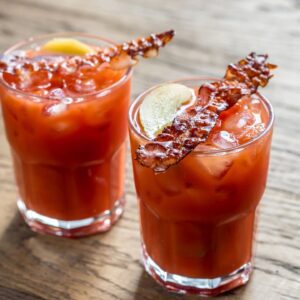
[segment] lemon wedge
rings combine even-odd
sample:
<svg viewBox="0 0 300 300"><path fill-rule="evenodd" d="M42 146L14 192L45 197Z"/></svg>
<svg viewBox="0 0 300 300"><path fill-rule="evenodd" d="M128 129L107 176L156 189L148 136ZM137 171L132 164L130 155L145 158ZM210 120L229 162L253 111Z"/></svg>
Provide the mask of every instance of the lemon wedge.
<svg viewBox="0 0 300 300"><path fill-rule="evenodd" d="M84 55L88 53L93 53L94 51L92 48L85 44L75 39L69 38L54 38L46 43L42 48L42 50L47 52L64 54L69 55Z"/></svg>
<svg viewBox="0 0 300 300"><path fill-rule="evenodd" d="M163 128L170 124L176 115L179 108L184 104L190 101L194 96L194 90L182 84L171 83L169 84L165 84L158 87L151 91L144 99L140 107L139 115L141 124L147 136L152 139L163 130Z"/></svg>

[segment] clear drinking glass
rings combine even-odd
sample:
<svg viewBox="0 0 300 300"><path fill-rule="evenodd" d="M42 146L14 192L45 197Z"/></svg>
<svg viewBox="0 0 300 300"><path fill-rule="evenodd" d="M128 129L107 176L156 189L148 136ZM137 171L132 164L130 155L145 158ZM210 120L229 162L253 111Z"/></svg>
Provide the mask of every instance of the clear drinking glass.
<svg viewBox="0 0 300 300"><path fill-rule="evenodd" d="M141 131L138 116L139 108L145 97L154 87L140 95L132 104L129 111L130 137L135 184L139 204L143 257L145 269L154 279L170 290L183 293L193 293L209 296L213 296L246 283L252 270L253 246L256 220L257 208L265 189L268 169L273 123L273 113L271 105L260 93L256 95L263 104L266 127L263 132L243 145L223 150L201 150L192 152L176 165L171 167L164 173L155 174L151 169L141 166L135 159L135 152L139 144L145 144L148 140ZM213 80L209 78L194 78L190 79L175 81L193 88L198 87L205 82Z"/></svg>
<svg viewBox="0 0 300 300"><path fill-rule="evenodd" d="M88 235L96 232L108 230L119 217L123 211L124 203L124 177L125 143L127 132L127 116L130 96L131 70L130 68L116 81L111 78L111 83L104 88L93 92L82 92L73 97L56 100L12 88L0 77L0 96L6 133L11 149L16 180L19 192L18 207L25 220L32 229L39 232L71 237ZM53 38L73 38L83 42L93 47L111 46L115 45L108 40L90 35L77 33L67 33L65 34L54 34L30 39L20 43L7 50L3 55L8 55L17 51L25 51L29 53ZM107 72L105 80L110 80L111 73Z"/></svg>

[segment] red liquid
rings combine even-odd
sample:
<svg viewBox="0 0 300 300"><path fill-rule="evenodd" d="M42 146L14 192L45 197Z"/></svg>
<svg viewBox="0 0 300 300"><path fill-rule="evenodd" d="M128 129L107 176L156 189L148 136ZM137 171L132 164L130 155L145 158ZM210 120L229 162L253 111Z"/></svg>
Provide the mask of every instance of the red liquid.
<svg viewBox="0 0 300 300"><path fill-rule="evenodd" d="M265 189L268 167L271 137L272 132L270 130L262 137L238 151L226 152L219 152L214 155L195 151L189 155L176 165L171 167L164 173L155 174L152 170L141 166L137 161L133 160L133 164L135 183L140 206L141 227L142 237L146 252L159 267L169 273L187 277L208 279L225 276L251 261L256 209ZM217 124L206 143L198 146L197 150L203 152L224 149L244 144L258 135L267 127L271 117L260 97L254 96L252 100L248 99L243 99L236 105L222 114ZM134 159L137 146L147 141L131 129L130 132L132 155ZM134 122L140 127L136 112ZM136 129L142 133L142 128Z"/></svg>
<svg viewBox="0 0 300 300"><path fill-rule="evenodd" d="M128 71L114 71L104 66L98 68L82 68L75 74L69 75L66 68L65 73L41 71L32 72L26 77L28 70L24 67L21 71L23 75L19 76L7 72L3 74L4 81L9 85L19 90L12 90L6 86L0 86L0 94L7 137L11 146L16 177L20 195L27 208L47 217L66 221L78 220L95 216L112 210L117 200L122 199L124 192L124 178L125 140L127 132L127 115L130 93L130 74L124 74ZM29 54L34 57L42 54L37 51ZM63 56L49 59L65 59ZM44 98L34 97L36 95Z"/></svg>

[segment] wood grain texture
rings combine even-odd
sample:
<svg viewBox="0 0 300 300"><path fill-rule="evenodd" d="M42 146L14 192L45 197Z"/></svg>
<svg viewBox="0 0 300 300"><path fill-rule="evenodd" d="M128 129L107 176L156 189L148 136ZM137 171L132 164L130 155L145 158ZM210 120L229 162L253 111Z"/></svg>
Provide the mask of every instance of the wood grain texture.
<svg viewBox="0 0 300 300"><path fill-rule="evenodd" d="M249 284L218 298L239 300L300 299L300 100L300 0L253 0L249 1L229 0L188 0L184 1L160 0L143 1L139 0L62 0L58 1L38 0L0 0L0 51L28 36L59 31L82 31L108 37L117 41L121 41L152 32L173 28L177 30L177 36L171 46L161 52L160 58L141 62L134 72L133 97L152 85L167 80L196 75L208 75L221 76L227 63L242 57L250 51L269 52L272 62L279 65L275 78L264 92L274 105L276 116L276 121L268 186L262 202L255 261L255 272ZM16 192L8 147L1 123L0 133L0 300L15 299L62 299L141 300L196 299L167 293L150 278L145 273L140 262L140 246L137 209L130 162L128 159L126 174L127 200L126 212L118 224L108 233L77 240L71 240L39 235L30 231L18 215L15 202Z"/></svg>

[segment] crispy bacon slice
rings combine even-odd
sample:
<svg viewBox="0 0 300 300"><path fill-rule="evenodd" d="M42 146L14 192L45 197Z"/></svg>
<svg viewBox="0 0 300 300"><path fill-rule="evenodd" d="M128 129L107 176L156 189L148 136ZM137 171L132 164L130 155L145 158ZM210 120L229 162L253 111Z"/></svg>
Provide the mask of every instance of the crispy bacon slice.
<svg viewBox="0 0 300 300"><path fill-rule="evenodd" d="M230 64L227 68L224 79L215 82L203 84L200 88L197 100L195 104L180 115L176 116L171 125L166 127L162 133L149 142L144 145L140 145L136 151L136 160L142 165L150 168L157 173L166 171L171 166L176 164L192 151L197 145L206 141L210 132L216 124L218 118L221 113L231 107L240 99L244 96L254 94L259 86L265 87L269 80L273 75L269 72L277 66L266 62L269 55L258 55L254 53L250 53L246 58L241 60L236 64Z"/></svg>
<svg viewBox="0 0 300 300"><path fill-rule="evenodd" d="M54 72L67 69L76 72L80 67L85 66L92 68L96 67L104 63L108 64L115 69L120 69L127 68L137 63L139 55L140 56L147 58L153 57L158 55L159 48L163 47L171 41L175 34L174 29L157 34L152 34L144 38L140 38L111 47L100 49L97 53L89 54L82 56L74 56L62 59L46 60L41 58L36 61L36 58L30 59L22 54L18 53L0 57L0 72L5 72L8 68L10 72L14 73L25 67L36 70L39 69L45 69Z"/></svg>
<svg viewBox="0 0 300 300"><path fill-rule="evenodd" d="M125 68L131 65L134 65L138 60L138 56L149 58L154 57L158 55L159 48L163 47L170 42L173 38L175 34L175 30L171 30L158 34L152 34L145 38L141 38L134 40L130 42L126 42L122 44L115 47L110 48L98 53L98 57L104 62L109 62L113 68Z"/></svg>

